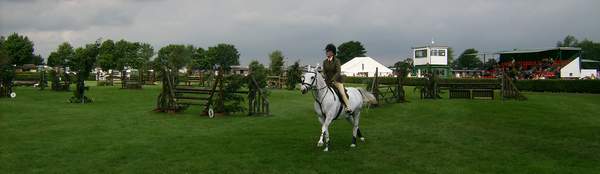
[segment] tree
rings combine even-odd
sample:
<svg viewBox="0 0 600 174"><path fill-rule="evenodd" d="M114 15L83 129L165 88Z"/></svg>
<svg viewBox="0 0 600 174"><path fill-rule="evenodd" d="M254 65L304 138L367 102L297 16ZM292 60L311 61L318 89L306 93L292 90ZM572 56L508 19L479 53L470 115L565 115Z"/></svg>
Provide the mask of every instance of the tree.
<svg viewBox="0 0 600 174"><path fill-rule="evenodd" d="M141 43L140 46L138 54L139 61L143 63L141 64L149 62L151 58L155 55L154 49L150 44L146 43Z"/></svg>
<svg viewBox="0 0 600 174"><path fill-rule="evenodd" d="M127 48L126 50L124 59L125 65L127 68L131 68L135 69L139 67L142 61L140 61L139 52L141 45L139 42L128 42Z"/></svg>
<svg viewBox="0 0 600 174"><path fill-rule="evenodd" d="M120 71L123 71L128 62L126 59L126 56L129 44L130 43L125 40L121 39L115 43L113 53L114 58L115 68Z"/></svg>
<svg viewBox="0 0 600 174"><path fill-rule="evenodd" d="M285 57L283 55L281 51L277 50L269 54L270 62L271 60L269 67L271 75L277 76L281 76L283 72L284 60Z"/></svg>
<svg viewBox="0 0 600 174"><path fill-rule="evenodd" d="M578 41L574 36L570 35L569 35L565 37L562 42L560 41L558 41L556 45L558 46L556 47L577 47L578 45Z"/></svg>
<svg viewBox="0 0 600 174"><path fill-rule="evenodd" d="M99 49L99 53L97 61L98 66L104 71L109 72L109 85L113 86L113 74L111 70L113 70L117 68L117 60L115 56L115 44L113 40L108 39L103 42L102 43Z"/></svg>
<svg viewBox="0 0 600 174"><path fill-rule="evenodd" d="M581 41L578 41L574 36L568 35L562 40L564 41L559 41L557 42L557 46L562 47L578 47L582 49L582 53L581 57L585 59L600 60L600 43L587 39L587 38Z"/></svg>
<svg viewBox="0 0 600 174"><path fill-rule="evenodd" d="M454 60L454 52L453 48L449 47L448 46L447 53L447 61L448 65L452 65Z"/></svg>
<svg viewBox="0 0 600 174"><path fill-rule="evenodd" d="M213 60L215 64L220 66L224 71L224 73L229 72L230 69L232 65L239 65L239 57L240 55L238 51L235 47L234 45L226 44L219 44L216 46L208 48L207 53L207 57L212 60Z"/></svg>
<svg viewBox="0 0 600 174"><path fill-rule="evenodd" d="M22 66L23 64L27 64L32 63L33 57L34 57L33 53L34 49L33 46L34 46L33 42L29 40L27 36L21 36L16 33L14 33L9 36L3 41L2 46L5 50L7 55L12 58L11 63L11 64L15 64L18 66Z"/></svg>
<svg viewBox="0 0 600 174"><path fill-rule="evenodd" d="M85 85L85 81L89 76L96 63L99 51L100 41L98 40L97 42L92 44L88 44L84 47L77 48L74 55L72 61L71 59L72 65L72 70L76 72L76 91L74 91L74 96L70 100L71 103L88 103L93 101L84 95L86 89Z"/></svg>
<svg viewBox="0 0 600 174"><path fill-rule="evenodd" d="M7 65L11 63L12 57L11 59L5 50L3 46L3 44L5 40L4 36L0 36L0 65Z"/></svg>
<svg viewBox="0 0 600 174"><path fill-rule="evenodd" d="M185 46L186 52L187 52L191 55L190 56L189 62L185 66L188 71L186 72L189 74L193 72L191 70L196 69L194 68L195 64L195 58L200 56L201 55L196 55L197 53L197 48L195 46L191 45L187 45Z"/></svg>
<svg viewBox="0 0 600 174"><path fill-rule="evenodd" d="M243 99L231 92L239 88L239 76L234 75L223 78L223 75L229 73L232 65L239 65L239 58L240 54L234 45L226 44L219 44L208 48L207 53L207 57L212 60L213 60L215 64L219 66L219 73L220 79L218 88L220 89L218 102L216 104L216 112L233 111L239 109L240 99ZM223 81L227 81L227 85L225 86Z"/></svg>
<svg viewBox="0 0 600 174"><path fill-rule="evenodd" d="M51 71L52 89L61 91L64 90L69 90L68 88L70 84L70 77L66 71L66 67L70 67L70 60L72 60L75 54L72 46L68 42L64 42L58 46L57 50L51 53L48 58L47 65L55 68L55 70ZM63 76L63 85L60 84L60 76ZM61 74L61 70L64 68L65 70Z"/></svg>
<svg viewBox="0 0 600 174"><path fill-rule="evenodd" d="M158 52L158 55L156 59L154 59L153 63L155 67L154 69L159 72L162 80L162 91L158 98L157 105L157 111L166 112L173 112L182 109L182 107L176 103L174 94L173 92L174 88L178 82L178 70L184 67L188 64L191 59L192 52L187 48L183 45L177 45L171 44L161 48Z"/></svg>
<svg viewBox="0 0 600 174"><path fill-rule="evenodd" d="M258 85L261 89L266 87L267 83L267 71L264 65L260 63L256 60L253 60L249 65L249 69L250 73L249 76L254 77L254 78L258 84ZM249 87L253 87L253 85L249 85ZM251 81L248 83L252 83Z"/></svg>
<svg viewBox="0 0 600 174"><path fill-rule="evenodd" d="M365 57L367 52L365 48L363 46L359 41L351 41L341 44L338 48L336 57L341 61L341 65L347 62L356 57Z"/></svg>
<svg viewBox="0 0 600 174"><path fill-rule="evenodd" d="M470 49L467 49L460 55L458 59L457 66L460 69L474 69L479 68L481 64L481 60L477 57L478 51L473 48L468 48Z"/></svg>
<svg viewBox="0 0 600 174"><path fill-rule="evenodd" d="M35 65L43 65L44 63L44 59L40 56L42 55L37 54L39 55L33 55L32 60L32 62L31 63Z"/></svg>
<svg viewBox="0 0 600 174"><path fill-rule="evenodd" d="M592 40L584 39L583 41L579 42L577 46L581 48L582 50L582 57L586 59L599 60L600 62L600 43L591 41Z"/></svg>
<svg viewBox="0 0 600 174"><path fill-rule="evenodd" d="M139 79L142 83L144 80L144 73L150 65L149 64L150 60L154 55L155 53L153 48L150 44L146 43L141 43L138 50L138 57L136 65L137 66L135 67L139 69L140 77Z"/></svg>
<svg viewBox="0 0 600 174"><path fill-rule="evenodd" d="M194 52L192 56L192 69L199 70L209 70L213 68L214 62L213 60L207 57L207 51L204 49L200 47L194 51Z"/></svg>
<svg viewBox="0 0 600 174"><path fill-rule="evenodd" d="M404 59L406 60L396 62L394 65L395 69L396 67L396 72L400 75L402 75L399 77L406 78L408 75L412 70L412 59Z"/></svg>
<svg viewBox="0 0 600 174"><path fill-rule="evenodd" d="M11 61L11 59L4 49L1 48L1 44L0 46L0 65L10 65Z"/></svg>
<svg viewBox="0 0 600 174"><path fill-rule="evenodd" d="M396 93L397 92L396 98L396 102L406 102L405 92L403 86L403 84L405 80L410 72L412 68L412 59L406 59L403 61L399 61L394 64L395 70L397 77Z"/></svg>
<svg viewBox="0 0 600 174"><path fill-rule="evenodd" d="M125 70L128 66L132 66L131 65L134 60L136 56L137 50L135 43L132 43L122 39L115 43L114 48L113 56L115 57L115 61L117 69L123 71L121 70Z"/></svg>
<svg viewBox="0 0 600 174"><path fill-rule="evenodd" d="M287 87L290 91L291 90L295 89L296 85L301 82L302 71L300 67L299 61L296 61L293 65L289 66L288 70L287 71Z"/></svg>
<svg viewBox="0 0 600 174"><path fill-rule="evenodd" d="M496 60L497 59L490 59L486 61L483 65L484 70L491 70L495 68L498 63Z"/></svg>
<svg viewBox="0 0 600 174"><path fill-rule="evenodd" d="M135 42L130 44L127 55L128 62L127 66L128 66L133 69L137 69L141 74L141 69L145 68L145 65L149 62L151 57L154 55L154 51L151 45L146 43L143 43Z"/></svg>
<svg viewBox="0 0 600 174"><path fill-rule="evenodd" d="M133 68L133 66L137 66L138 51L140 48L140 43L136 42L129 42L125 40L122 39L115 43L115 44L113 56L115 56L116 61L116 69L120 71L121 71L121 80L124 82L126 77L126 72L124 71L128 68ZM122 87L125 88L125 84L126 83L122 83Z"/></svg>
<svg viewBox="0 0 600 174"><path fill-rule="evenodd" d="M249 108L251 114L256 110L262 105L260 95L268 95L268 90L265 89L267 85L267 70L264 65L260 64L258 61L254 60L249 64L249 73L246 77L247 84L249 92L248 91L248 99L247 103L249 104L248 110Z"/></svg>
<svg viewBox="0 0 600 174"><path fill-rule="evenodd" d="M175 45L171 44L164 47L159 50L157 60L156 60L158 65L161 66L167 66L167 68L175 70L178 70L186 66L191 60L191 58L192 52L183 45ZM162 69L164 67L158 67Z"/></svg>
<svg viewBox="0 0 600 174"><path fill-rule="evenodd" d="M69 60L71 60L74 55L74 51L72 46L67 42L65 42L60 45L59 46L56 51L52 52L48 58L48 66L55 67L64 68L68 66L69 64Z"/></svg>
<svg viewBox="0 0 600 174"><path fill-rule="evenodd" d="M2 46L2 44L3 38L0 38L0 98L9 96L12 90L12 85L15 75L14 68L11 63L12 59L5 50Z"/></svg>

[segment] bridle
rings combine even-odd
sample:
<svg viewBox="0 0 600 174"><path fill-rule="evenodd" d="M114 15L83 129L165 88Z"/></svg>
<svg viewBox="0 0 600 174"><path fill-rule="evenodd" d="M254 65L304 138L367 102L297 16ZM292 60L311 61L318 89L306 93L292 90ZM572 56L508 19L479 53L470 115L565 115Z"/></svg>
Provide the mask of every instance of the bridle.
<svg viewBox="0 0 600 174"><path fill-rule="evenodd" d="M312 95L315 101L316 102L317 102L320 108L322 113L321 113L324 118L325 116L322 106L322 102L329 92L331 90L326 90L326 93L322 95L323 96L319 99L317 92L329 87L326 84L324 87L318 88L314 87L316 86L315 84L317 76L318 75L317 72L305 72L308 73L313 73L314 75L312 79L311 83L305 83L304 80L305 82L304 75L301 80L303 80L302 81L301 85L306 87L306 90L311 90Z"/></svg>
<svg viewBox="0 0 600 174"><path fill-rule="evenodd" d="M306 83L304 77L305 79L304 75L301 80L302 81L301 85L305 86L307 90L311 90L312 89L314 94L314 91L319 90L321 90L326 88L329 86L325 86L321 88L315 88L316 76L318 75L317 72L305 72L308 73L313 73L314 75L312 79L311 83Z"/></svg>

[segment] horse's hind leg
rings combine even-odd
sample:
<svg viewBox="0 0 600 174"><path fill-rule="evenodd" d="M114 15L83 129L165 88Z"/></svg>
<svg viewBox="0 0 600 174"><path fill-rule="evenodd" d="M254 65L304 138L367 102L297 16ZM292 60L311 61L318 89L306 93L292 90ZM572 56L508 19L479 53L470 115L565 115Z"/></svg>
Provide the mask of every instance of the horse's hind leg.
<svg viewBox="0 0 600 174"><path fill-rule="evenodd" d="M352 130L352 145L351 143L350 147L356 147L357 130L358 127L357 127L355 123L357 121L354 118L354 114L357 114L355 112L352 116L347 117L347 119L353 127Z"/></svg>
<svg viewBox="0 0 600 174"><path fill-rule="evenodd" d="M365 142L365 139L362 134L359 127L358 129L357 127L357 134L361 141Z"/></svg>
<svg viewBox="0 0 600 174"><path fill-rule="evenodd" d="M365 139L362 134L359 127L360 113L360 112L359 110L356 114L355 112L356 115L354 119L355 135L354 133L355 137L361 138L359 139L364 142L365 140Z"/></svg>

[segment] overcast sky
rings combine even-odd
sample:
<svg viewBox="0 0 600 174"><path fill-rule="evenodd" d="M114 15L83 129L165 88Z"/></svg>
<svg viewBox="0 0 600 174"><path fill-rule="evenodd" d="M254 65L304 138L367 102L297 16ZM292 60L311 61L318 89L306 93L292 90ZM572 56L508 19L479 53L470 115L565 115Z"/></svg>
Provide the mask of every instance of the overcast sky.
<svg viewBox="0 0 600 174"><path fill-rule="evenodd" d="M362 42L368 51L367 55L388 65L409 55L411 47L425 45L433 39L438 43L454 47L456 56L465 49L472 47L484 52L494 52L504 50L553 47L558 40L569 34L581 39L588 38L600 42L600 0L454 0L450 1L352 0L292 0L216 0L212 1L184 0L173 1L165 0L83 0L79 1L37 0L0 0L0 35L6 36L14 32L26 35L35 43L35 53L45 57L61 43L67 41L77 47L100 38L117 40L122 39L151 43L157 50L168 44L191 44L205 48L220 43L234 44L241 53L241 63L245 64L255 59L268 64L267 54L274 50L282 50L288 62L299 60L305 64L314 64L323 57L324 46L328 43L340 44L346 41L355 40Z"/></svg>

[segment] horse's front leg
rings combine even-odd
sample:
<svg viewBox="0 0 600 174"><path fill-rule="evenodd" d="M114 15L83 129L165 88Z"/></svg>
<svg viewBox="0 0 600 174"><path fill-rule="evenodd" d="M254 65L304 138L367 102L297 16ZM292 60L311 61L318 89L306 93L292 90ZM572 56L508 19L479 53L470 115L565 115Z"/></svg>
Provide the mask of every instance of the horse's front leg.
<svg viewBox="0 0 600 174"><path fill-rule="evenodd" d="M323 140L324 136L323 131L321 131L319 139L317 145L317 147L322 147L324 143ZM325 120L324 116L320 115L317 115L317 117L322 127L323 127Z"/></svg>
<svg viewBox="0 0 600 174"><path fill-rule="evenodd" d="M317 115L317 117L321 125L323 125L325 120L326 119L322 116L321 115Z"/></svg>
<svg viewBox="0 0 600 174"><path fill-rule="evenodd" d="M326 117L324 122L322 126L321 135L321 136L317 145L319 147L325 145L325 147L324 151L328 151L329 147L329 137L328 128L332 121L333 120L328 118L330 117Z"/></svg>

